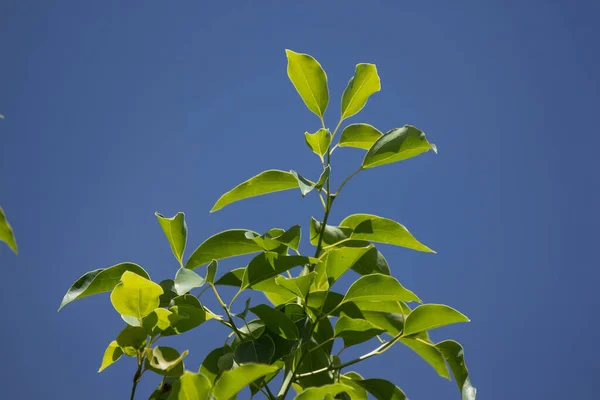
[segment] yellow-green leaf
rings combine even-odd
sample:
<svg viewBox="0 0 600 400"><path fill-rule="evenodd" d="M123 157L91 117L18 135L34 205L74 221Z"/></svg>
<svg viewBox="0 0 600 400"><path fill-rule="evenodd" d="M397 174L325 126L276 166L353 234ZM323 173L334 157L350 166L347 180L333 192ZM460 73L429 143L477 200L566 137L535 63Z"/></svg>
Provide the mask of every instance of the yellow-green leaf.
<svg viewBox="0 0 600 400"><path fill-rule="evenodd" d="M363 319L354 319L343 315L337 321L335 327L335 337L342 338L344 342L344 346L347 347L362 343L384 332L384 330L368 321Z"/></svg>
<svg viewBox="0 0 600 400"><path fill-rule="evenodd" d="M312 134L308 132L305 132L305 140L310 149L316 154L320 156L321 160L323 160L323 156L327 153L332 140L332 136L329 130L322 128L324 129L319 129L316 133Z"/></svg>
<svg viewBox="0 0 600 400"><path fill-rule="evenodd" d="M409 125L405 125L404 127L391 130L381 137L371 146L364 159L361 167L365 169L409 159L432 149L437 155L437 147L429 142L426 137L424 132L413 126Z"/></svg>
<svg viewBox="0 0 600 400"><path fill-rule="evenodd" d="M186 246L187 230L184 213L180 212L173 217L167 218L156 212L155 214L162 229L169 242L171 248L174 255L180 264L181 266L184 252Z"/></svg>
<svg viewBox="0 0 600 400"><path fill-rule="evenodd" d="M98 371L99 373L115 362L124 354L122 350L116 341L112 341L108 346L104 353L101 365Z"/></svg>
<svg viewBox="0 0 600 400"><path fill-rule="evenodd" d="M198 374L187 371L180 378L174 382L169 395L168 400L208 400L210 396L212 386L208 378L202 374L198 373Z"/></svg>
<svg viewBox="0 0 600 400"><path fill-rule="evenodd" d="M297 188L298 184L297 180L291 173L279 170L267 170L247 180L221 196L213 207L211 212L216 211L234 202L245 199L270 193Z"/></svg>
<svg viewBox="0 0 600 400"><path fill-rule="evenodd" d="M458 311L448 306L440 304L424 304L417 307L410 313L406 319L404 333L405 336L412 335L425 331L444 326L456 323L465 322L470 322L470 319Z"/></svg>
<svg viewBox="0 0 600 400"><path fill-rule="evenodd" d="M279 275L275 279L276 284L286 289L297 296L303 299L305 298L313 282L317 275L314 271L306 275L293 278L287 278L283 276Z"/></svg>
<svg viewBox="0 0 600 400"><path fill-rule="evenodd" d="M11 225L8 223L3 210L0 206L0 241L4 242L12 249L15 254L18 254L18 249L17 245Z"/></svg>
<svg viewBox="0 0 600 400"><path fill-rule="evenodd" d="M205 240L192 254L189 258L185 267L189 269L193 269L203 265L209 263L213 260L217 260L263 251L260 246L246 236L249 233L259 235L255 232L243 229L233 229L224 231L216 234Z"/></svg>
<svg viewBox="0 0 600 400"><path fill-rule="evenodd" d="M434 251L418 241L403 225L390 219L368 214L355 214L346 218L340 223L340 227L353 230L349 236L353 239L390 244L408 248L419 251L436 253Z"/></svg>
<svg viewBox="0 0 600 400"><path fill-rule="evenodd" d="M411 291L405 288L393 277L380 274L372 274L363 276L357 280L351 285L341 303L353 301L412 301L421 302L419 298Z"/></svg>
<svg viewBox="0 0 600 400"><path fill-rule="evenodd" d="M147 360L146 367L156 373L167 376L181 376L184 372L183 358L190 352L187 350L180 354L177 350L170 347L160 346L153 349Z"/></svg>
<svg viewBox="0 0 600 400"><path fill-rule="evenodd" d="M449 365L462 396L462 400L476 400L476 388L472 386L464 359L464 351L462 347L458 342L451 340L447 340L437 344L436 346L441 352Z"/></svg>
<svg viewBox="0 0 600 400"><path fill-rule="evenodd" d="M368 124L360 123L349 125L343 130L339 140L338 147L351 147L369 150L372 146L383 134L376 128Z"/></svg>
<svg viewBox="0 0 600 400"><path fill-rule="evenodd" d="M398 341L410 348L434 368L438 375L447 379L450 379L449 373L446 364L444 357L434 344L430 343L419 338L403 338Z"/></svg>
<svg viewBox="0 0 600 400"><path fill-rule="evenodd" d="M287 71L289 78L304 102L309 109L322 119L328 105L329 97L326 74L319 63L311 56L307 54L298 53L286 49L286 53L288 61Z"/></svg>
<svg viewBox="0 0 600 400"><path fill-rule="evenodd" d="M216 382L214 392L215 400L229 400L235 396L242 389L257 379L272 373L281 368L277 365L257 364L244 364L232 370L223 372L221 376Z"/></svg>
<svg viewBox="0 0 600 400"><path fill-rule="evenodd" d="M121 277L121 281L113 290L110 297L114 307L120 314L142 319L156 309L159 305L159 296L164 293L161 286L130 271L126 271Z"/></svg>
<svg viewBox="0 0 600 400"><path fill-rule="evenodd" d="M376 66L372 64L363 63L356 66L355 73L348 83L342 97L341 116L343 120L359 112L366 104L369 97L381 89L380 80L378 75Z"/></svg>
<svg viewBox="0 0 600 400"><path fill-rule="evenodd" d="M142 325L145 330L149 336L155 336L161 333L165 330L171 326L171 322L169 318L172 318L172 312L163 308L157 308L151 313L143 319Z"/></svg>
<svg viewBox="0 0 600 400"><path fill-rule="evenodd" d="M294 400L321 400L325 399L328 395L335 396L341 393L346 392L350 392L353 390L350 386L340 383L334 383L318 387L313 387L306 389L294 398Z"/></svg>

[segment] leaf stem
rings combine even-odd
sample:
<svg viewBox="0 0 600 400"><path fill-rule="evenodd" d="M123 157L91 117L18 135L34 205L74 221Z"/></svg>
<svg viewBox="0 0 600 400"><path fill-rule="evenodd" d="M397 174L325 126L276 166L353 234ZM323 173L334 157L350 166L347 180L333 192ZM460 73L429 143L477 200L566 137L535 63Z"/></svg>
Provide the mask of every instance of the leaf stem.
<svg viewBox="0 0 600 400"><path fill-rule="evenodd" d="M349 176L344 180L338 189L335 194L335 196L339 195L340 192L345 185L355 176L360 172L362 171L362 167L355 171Z"/></svg>
<svg viewBox="0 0 600 400"><path fill-rule="evenodd" d="M133 378L133 383L130 398L130 400L133 400L135 396L136 389L139 381L142 375L142 368L145 355L140 357L139 353L137 358L138 364L138 366Z"/></svg>

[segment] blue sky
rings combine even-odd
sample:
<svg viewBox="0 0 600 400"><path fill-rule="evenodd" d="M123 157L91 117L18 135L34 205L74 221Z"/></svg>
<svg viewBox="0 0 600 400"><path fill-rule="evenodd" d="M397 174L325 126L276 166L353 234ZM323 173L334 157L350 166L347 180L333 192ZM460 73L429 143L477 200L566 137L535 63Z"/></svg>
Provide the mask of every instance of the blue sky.
<svg viewBox="0 0 600 400"><path fill-rule="evenodd" d="M153 214L185 211L189 228L188 253L210 235L229 228L267 229L308 223L310 216L321 217L318 199L287 192L237 203L211 215L208 211L222 193L264 169L295 169L312 178L318 173L319 159L305 147L303 133L319 129L318 119L306 109L287 78L284 48L311 53L328 72L331 101L325 120L335 125L341 93L358 62L377 63L383 88L351 122L366 122L384 130L410 123L423 129L440 150L402 163L366 171L353 180L336 203L330 220L335 223L352 213L372 213L400 221L439 254L426 254L393 247L381 247L397 278L427 302L449 304L467 314L473 322L433 332L433 339L454 338L464 345L471 377L482 399L596 399L598 310L600 303L594 291L600 279L594 249L597 245L600 204L597 119L600 102L598 3L590 1L336 2L164 2L74 1L38 2L7 0L0 15L0 114L0 201L16 233L21 252L17 258L4 246L0 247L3 287L0 298L6 312L1 333L3 398L125 399L135 367L130 358L96 374L104 348L124 326L106 295L84 299L55 312L68 286L84 272L129 260L141 264L156 281L174 276L177 266ZM413 399L459 399L455 384L443 380L419 358L400 346L355 368L366 377L384 377L397 383ZM189 347L188 368L195 371L206 353L223 342L223 329L209 323L170 342L181 350ZM333 158L333 182L340 182L362 160L360 150L338 149ZM138 398L146 398L158 381L154 378L142 381ZM241 265L243 258L221 263L221 271Z"/></svg>

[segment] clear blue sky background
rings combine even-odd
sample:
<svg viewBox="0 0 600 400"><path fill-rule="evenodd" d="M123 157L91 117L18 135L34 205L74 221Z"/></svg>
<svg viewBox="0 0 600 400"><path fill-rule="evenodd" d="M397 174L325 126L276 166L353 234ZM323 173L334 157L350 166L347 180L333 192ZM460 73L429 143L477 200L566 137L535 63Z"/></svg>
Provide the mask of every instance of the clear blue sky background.
<svg viewBox="0 0 600 400"><path fill-rule="evenodd" d="M331 95L327 121L336 124L341 93L358 62L377 63L383 88L351 122L367 122L384 130L410 123L422 128L441 151L363 173L349 185L333 210L333 223L354 212L373 213L398 220L439 254L431 255L393 247L382 248L397 278L428 302L446 302L467 314L473 322L433 332L433 339L454 338L464 345L472 379L482 399L597 399L598 355L598 260L593 251L598 245L598 115L600 110L598 2L588 1L335 2L287 1L219 2L25 1L4 0L0 14L0 114L0 200L16 232L21 254L17 257L0 245L2 323L2 398L114 399L127 397L135 362L125 358L101 374L96 373L104 349L124 325L106 295L84 299L56 312L65 290L84 272L126 261L141 263L156 281L173 276L177 267L153 213L187 212L190 251L215 232L231 228L266 229L307 223L310 216L322 216L318 199L290 191L234 204L212 215L208 212L220 194L265 168L294 169L315 178L320 164L304 145L303 132L318 129L318 119L305 108L286 76L285 48L314 55L327 70ZM455 384L443 380L419 358L400 346L357 367L366 377L382 376L396 382L413 399L459 399ZM180 349L190 348L187 367L195 371L208 350L222 343L224 330L212 322L169 342ZM361 162L361 151L342 148L334 153L333 182L339 182ZM139 398L146 398L158 380L153 378L142 381ZM242 265L242 259L220 263L221 271Z"/></svg>

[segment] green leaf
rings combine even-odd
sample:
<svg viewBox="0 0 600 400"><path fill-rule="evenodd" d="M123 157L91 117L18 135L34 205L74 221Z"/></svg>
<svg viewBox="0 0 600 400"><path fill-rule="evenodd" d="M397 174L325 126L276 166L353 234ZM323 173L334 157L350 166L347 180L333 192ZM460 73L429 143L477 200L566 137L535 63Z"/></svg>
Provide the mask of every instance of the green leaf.
<svg viewBox="0 0 600 400"><path fill-rule="evenodd" d="M145 330L141 327L135 327L127 325L120 333L117 337L116 341L118 345L123 351L126 355L131 356L135 356L139 350L143 348L146 342L147 336Z"/></svg>
<svg viewBox="0 0 600 400"><path fill-rule="evenodd" d="M205 280L210 284L213 284L215 279L218 268L218 264L217 260L212 260L208 266L207 267L207 271Z"/></svg>
<svg viewBox="0 0 600 400"><path fill-rule="evenodd" d="M436 253L418 241L404 226L393 220L369 214L354 214L344 219L339 225L352 231L350 237L354 239L395 245L408 248L419 251Z"/></svg>
<svg viewBox="0 0 600 400"><path fill-rule="evenodd" d="M347 347L362 343L384 332L384 330L379 327L374 325L368 321L363 319L354 319L343 316L337 320L335 327L335 337L342 338L344 342L344 346Z"/></svg>
<svg viewBox="0 0 600 400"><path fill-rule="evenodd" d="M412 291L405 288L393 277L380 274L369 274L361 277L352 284L344 297L343 302L358 301L411 301L422 302Z"/></svg>
<svg viewBox="0 0 600 400"><path fill-rule="evenodd" d="M297 53L286 49L286 54L288 61L287 71L289 78L304 102L309 109L322 119L328 104L329 96L326 74L319 63L312 57L307 54Z"/></svg>
<svg viewBox="0 0 600 400"><path fill-rule="evenodd" d="M332 136L329 130L322 128L317 131L316 133L312 134L305 132L305 139L306 143L311 150L320 157L323 162L323 157L327 152L330 146L332 140Z"/></svg>
<svg viewBox="0 0 600 400"><path fill-rule="evenodd" d="M18 254L18 249L17 245L11 225L8 222L1 206L0 209L0 241L5 242L12 251L16 254Z"/></svg>
<svg viewBox="0 0 600 400"><path fill-rule="evenodd" d="M340 147L351 147L369 150L372 146L383 134L374 127L368 124L360 123L349 125L343 129L338 145Z"/></svg>
<svg viewBox="0 0 600 400"><path fill-rule="evenodd" d="M470 381L468 371L464 359L464 351L462 347L458 342L451 340L447 340L437 344L436 346L440 351L446 360L452 372L462 396L462 400L476 400L476 390L472 385Z"/></svg>
<svg viewBox="0 0 600 400"><path fill-rule="evenodd" d="M213 207L211 212L215 212L228 205L234 202L245 199L270 193L297 188L298 184L297 180L291 173L279 170L267 170L247 180L221 196Z"/></svg>
<svg viewBox="0 0 600 400"><path fill-rule="evenodd" d="M140 320L135 317L123 315L121 315L121 318L128 324L132 326L136 326L137 327L141 326Z"/></svg>
<svg viewBox="0 0 600 400"><path fill-rule="evenodd" d="M157 308L151 313L143 319L142 326L146 331L149 336L153 337L161 333L165 330L171 326L171 321L174 317L172 312L163 308Z"/></svg>
<svg viewBox="0 0 600 400"><path fill-rule="evenodd" d="M288 255L281 255L271 252L265 252L252 259L246 268L242 281L241 289L251 287L263 281L273 277L294 267L309 264L315 264L319 261L311 257Z"/></svg>
<svg viewBox="0 0 600 400"><path fill-rule="evenodd" d="M355 73L348 83L346 88L342 94L341 118L345 119L358 113L366 105L367 101L371 95L381 90L380 79L378 75L376 66L373 64L361 63L356 66Z"/></svg>
<svg viewBox="0 0 600 400"><path fill-rule="evenodd" d="M440 351L436 348L434 344L430 343L418 338L415 339L411 338L403 338L398 341L410 348L434 368L438 375L447 379L451 379L450 378L446 365L445 360Z"/></svg>
<svg viewBox="0 0 600 400"><path fill-rule="evenodd" d="M246 233L251 232L257 234L256 232L242 229L235 229L221 232L214 235L209 238L200 245L189 258L185 267L188 269L194 269L211 261L258 252L262 250L254 241L246 237Z"/></svg>
<svg viewBox="0 0 600 400"><path fill-rule="evenodd" d="M287 278L281 275L276 277L275 281L277 285L281 286L297 296L304 299L309 291L310 287L318 274L314 271L306 275L293 278Z"/></svg>
<svg viewBox="0 0 600 400"><path fill-rule="evenodd" d="M366 275L374 273L380 273L386 275L392 275L388 264L386 260L382 254L376 248L372 247L356 262L353 264L352 269L361 275Z"/></svg>
<svg viewBox="0 0 600 400"><path fill-rule="evenodd" d="M177 350L170 347L160 346L153 349L151 354L146 360L146 368L160 375L167 376L180 376L184 374L184 367L183 358L189 353L187 350L180 354Z"/></svg>
<svg viewBox="0 0 600 400"><path fill-rule="evenodd" d="M323 245L329 246L337 243L350 237L352 230L347 228L326 225L325 230L323 234ZM312 245L317 246L319 237L322 227L322 223L311 217L310 224L310 242Z"/></svg>
<svg viewBox="0 0 600 400"><path fill-rule="evenodd" d="M315 186L316 189L319 190L324 186L329 178L331 170L331 169L330 165L327 165L322 172Z"/></svg>
<svg viewBox="0 0 600 400"><path fill-rule="evenodd" d="M308 350L301 363L297 368L297 373L299 374L308 373L323 368L328 367L331 363L330 354L325 352L323 347L316 348L318 345L310 341L308 345ZM298 379L298 383L305 388L315 386L321 386L334 383L334 376L332 371L326 371L300 378Z"/></svg>
<svg viewBox="0 0 600 400"><path fill-rule="evenodd" d="M174 284L174 280L170 279L166 279L159 283L164 292L159 298L160 303L160 307L168 307L172 299L179 295L175 292Z"/></svg>
<svg viewBox="0 0 600 400"><path fill-rule="evenodd" d="M365 389L371 394L378 400L407 400L406 395L396 386L392 383L386 380L380 379L367 379L363 380L357 380L356 382Z"/></svg>
<svg viewBox="0 0 600 400"><path fill-rule="evenodd" d="M112 291L121 279L121 277L125 271L130 271L150 280L150 278L146 271L138 265L131 263L121 263L105 269L99 269L88 272L81 277L69 288L62 301L58 311L74 300L101 293Z"/></svg>
<svg viewBox="0 0 600 400"><path fill-rule="evenodd" d="M207 377L212 384L220 373L221 369L219 366L219 359L226 354L232 354L233 352L230 346L226 345L225 346L217 348L213 350L207 355L202 364L198 372L201 373Z"/></svg>
<svg viewBox="0 0 600 400"><path fill-rule="evenodd" d="M275 352L275 345L272 339L267 335L263 335L257 339L245 341L238 344L234 352L234 359L238 364L255 363L263 363L267 364L270 363Z"/></svg>
<svg viewBox="0 0 600 400"><path fill-rule="evenodd" d="M341 381L352 388L352 390L349 394L351 400L368 400L368 396L366 390L361 386L357 383L355 381L359 380L363 380L363 377L359 374L355 372L351 371L339 376Z"/></svg>
<svg viewBox="0 0 600 400"><path fill-rule="evenodd" d="M331 384L318 387L312 387L303 391L293 399L298 400L321 400L325 399L327 395L335 396L341 393L346 392L352 391L352 387L344 384L338 383Z"/></svg>
<svg viewBox="0 0 600 400"><path fill-rule="evenodd" d="M347 247L329 250L327 254L326 271L327 279L330 286L341 277L344 273L355 265L367 252L374 247L371 245L367 247Z"/></svg>
<svg viewBox="0 0 600 400"><path fill-rule="evenodd" d="M210 398L211 388L212 385L207 377L201 374L197 374L187 371L180 378L174 382L168 400L207 400Z"/></svg>
<svg viewBox="0 0 600 400"><path fill-rule="evenodd" d="M291 169L290 173L294 176L297 181L297 185L300 189L302 197L304 197L315 188L315 183L307 179L300 175L295 171Z"/></svg>
<svg viewBox="0 0 600 400"><path fill-rule="evenodd" d="M229 400L235 396L242 389L257 379L272 373L273 373L281 368L277 365L255 364L244 364L232 370L224 372L215 384L214 392L215 400Z"/></svg>
<svg viewBox="0 0 600 400"><path fill-rule="evenodd" d="M383 312L376 311L360 310L360 306L358 306L363 318L373 324L383 329L388 334L393 337L397 335L402 331L403 327L403 323L404 319L403 314L399 313ZM357 303L352 303L355 305Z"/></svg>
<svg viewBox="0 0 600 400"><path fill-rule="evenodd" d="M258 319L250 321L238 329L239 332L241 332L244 339L250 338L254 339L258 339L265 331L265 324L261 319ZM240 342L239 338L236 336L233 342L234 346L235 345Z"/></svg>
<svg viewBox="0 0 600 400"><path fill-rule="evenodd" d="M330 354L332 350L334 342L332 339L334 338L334 330L330 321L329 318L325 317L318 322L314 329L313 338L317 343L321 345L325 353ZM328 344L322 344L326 342Z"/></svg>
<svg viewBox="0 0 600 400"><path fill-rule="evenodd" d="M264 322L267 329L281 336L286 339L295 340L299 338L297 327L291 319L283 313L265 304L261 304L249 309Z"/></svg>
<svg viewBox="0 0 600 400"><path fill-rule="evenodd" d="M182 259L186 245L187 233L187 225L186 225L184 213L178 212L174 217L166 218L157 211L155 214L171 247L173 253L181 266L182 264Z"/></svg>
<svg viewBox="0 0 600 400"><path fill-rule="evenodd" d="M410 313L406 320L404 335L407 336L417 334L421 332L456 323L465 322L471 322L466 316L454 309L448 306L439 304L425 304L417 307Z"/></svg>
<svg viewBox="0 0 600 400"><path fill-rule="evenodd" d="M121 277L121 281L113 290L110 296L111 302L116 310L123 315L134 317L140 320L159 307L159 296L164 293L161 286L130 271L126 271Z"/></svg>
<svg viewBox="0 0 600 400"><path fill-rule="evenodd" d="M219 278L215 283L215 285L220 286L231 286L240 288L242 284L242 280L245 273L246 267L237 268L228 272Z"/></svg>
<svg viewBox="0 0 600 400"><path fill-rule="evenodd" d="M98 371L99 373L115 362L124 354L122 350L116 341L112 341L108 346L104 353L101 365Z"/></svg>
<svg viewBox="0 0 600 400"><path fill-rule="evenodd" d="M178 295L182 295L188 293L191 289L202 287L206 280L197 274L192 270L184 268L180 268L177 272L174 282L174 287L175 291Z"/></svg>
<svg viewBox="0 0 600 400"><path fill-rule="evenodd" d="M182 333L190 330L196 327L212 317L207 313L205 308L201 304L199 300L193 295L186 294L185 295L174 298L171 303L172 305L169 310L173 313L168 317L171 325L170 327L163 331L162 336L168 336Z"/></svg>
<svg viewBox="0 0 600 400"><path fill-rule="evenodd" d="M362 169L372 168L378 166L405 160L411 158L428 151L433 150L437 155L437 147L433 144L429 143L424 133L416 127L409 125L405 125L404 127L391 130L379 138L371 147L365 156L362 165Z"/></svg>
<svg viewBox="0 0 600 400"><path fill-rule="evenodd" d="M272 239L293 249L298 251L301 238L301 229L300 225L294 225L284 232L279 235L273 236Z"/></svg>

